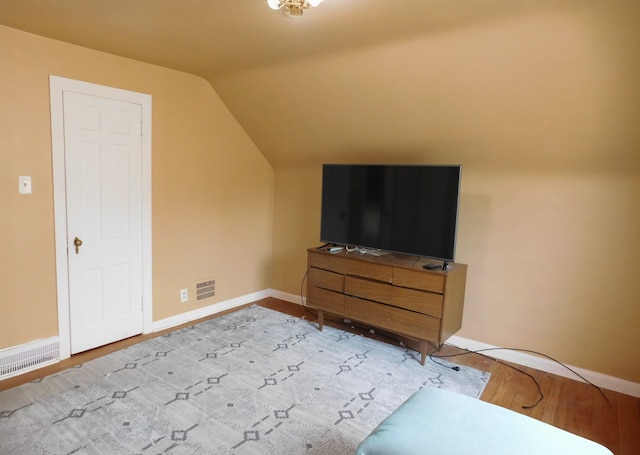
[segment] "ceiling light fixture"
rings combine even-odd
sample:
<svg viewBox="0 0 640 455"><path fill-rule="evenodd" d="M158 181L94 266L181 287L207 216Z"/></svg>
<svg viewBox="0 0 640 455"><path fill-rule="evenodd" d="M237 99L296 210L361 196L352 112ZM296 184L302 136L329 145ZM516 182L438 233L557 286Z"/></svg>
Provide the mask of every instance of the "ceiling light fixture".
<svg viewBox="0 0 640 455"><path fill-rule="evenodd" d="M311 7L315 7L319 5L323 0L267 0L267 3L270 8L274 10L278 10L284 8L287 14L291 16L300 16L303 14L303 10Z"/></svg>

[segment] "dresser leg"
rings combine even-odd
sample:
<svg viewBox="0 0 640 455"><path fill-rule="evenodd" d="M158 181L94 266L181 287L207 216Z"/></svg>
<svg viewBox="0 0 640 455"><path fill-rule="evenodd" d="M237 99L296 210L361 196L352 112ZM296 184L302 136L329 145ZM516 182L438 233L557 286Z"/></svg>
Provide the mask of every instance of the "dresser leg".
<svg viewBox="0 0 640 455"><path fill-rule="evenodd" d="M318 322L319 330L321 331L323 330L324 318L324 313L322 310L318 310Z"/></svg>
<svg viewBox="0 0 640 455"><path fill-rule="evenodd" d="M421 365L425 365L428 347L428 342L424 340L421 340L419 345L421 357Z"/></svg>

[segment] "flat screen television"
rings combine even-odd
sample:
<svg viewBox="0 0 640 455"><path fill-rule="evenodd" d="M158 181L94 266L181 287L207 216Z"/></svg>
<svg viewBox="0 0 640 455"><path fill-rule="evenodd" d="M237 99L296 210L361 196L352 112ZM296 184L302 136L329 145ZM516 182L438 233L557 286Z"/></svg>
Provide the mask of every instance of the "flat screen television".
<svg viewBox="0 0 640 455"><path fill-rule="evenodd" d="M321 242L349 247L385 251L437 259L447 262L454 261L455 253L461 174L462 167L458 165L362 165L324 164L322 182Z"/></svg>

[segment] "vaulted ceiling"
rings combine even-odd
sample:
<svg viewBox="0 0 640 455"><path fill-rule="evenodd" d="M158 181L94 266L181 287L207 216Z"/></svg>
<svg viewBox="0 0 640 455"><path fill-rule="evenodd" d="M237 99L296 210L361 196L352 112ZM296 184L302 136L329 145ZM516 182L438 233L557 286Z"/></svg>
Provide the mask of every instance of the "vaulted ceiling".
<svg viewBox="0 0 640 455"><path fill-rule="evenodd" d="M251 138L274 166L325 161L464 161L472 135L482 136L481 129L490 126L479 106L495 97L505 100L504 112L494 122L507 118L528 122L527 114L510 105L509 98L515 96L518 102L540 102L521 93L529 82L527 60L521 55L525 49L534 64L543 65L540 55L553 52L568 23L548 18L572 15L583 29L595 13L596 0L326 0L315 9L306 10L302 17L290 17L268 8L265 0L0 0L0 24L51 38L201 76L207 79ZM505 81L492 85L487 82L511 62L515 62ZM458 138L454 133L460 120L470 129ZM498 63L489 68L482 62L490 59ZM470 96L471 108L459 100ZM468 30L486 30L476 35ZM447 157L438 153L448 148ZM446 36L447 46L440 45Z"/></svg>
<svg viewBox="0 0 640 455"><path fill-rule="evenodd" d="M239 71L289 62L328 53L379 45L420 35L436 33L445 29L479 23L522 11L539 9L553 2L546 0L519 2L503 0L327 0L315 9L306 10L302 17L291 17L268 8L265 0L0 0L0 23L10 27L122 56L198 75L208 79Z"/></svg>

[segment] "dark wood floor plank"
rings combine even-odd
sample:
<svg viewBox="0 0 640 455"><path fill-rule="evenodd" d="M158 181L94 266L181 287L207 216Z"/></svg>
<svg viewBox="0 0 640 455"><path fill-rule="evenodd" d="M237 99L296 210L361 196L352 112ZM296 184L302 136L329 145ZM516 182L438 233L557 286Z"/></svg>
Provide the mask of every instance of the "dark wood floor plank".
<svg viewBox="0 0 640 455"><path fill-rule="evenodd" d="M640 454L640 400L630 396L616 393L615 398L617 406L617 423L619 447L617 452L613 452L617 455L636 454Z"/></svg>

